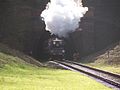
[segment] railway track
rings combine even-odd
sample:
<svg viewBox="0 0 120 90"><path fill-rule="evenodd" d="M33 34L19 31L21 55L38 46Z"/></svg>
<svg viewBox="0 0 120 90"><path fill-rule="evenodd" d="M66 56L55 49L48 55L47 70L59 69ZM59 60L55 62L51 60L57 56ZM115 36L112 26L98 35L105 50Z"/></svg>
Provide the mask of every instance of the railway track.
<svg viewBox="0 0 120 90"><path fill-rule="evenodd" d="M81 72L88 75L101 81L102 81L108 85L114 87L112 88L117 88L117 90L120 90L120 75L112 73L98 69L87 66L76 62L66 60L62 61L60 61L54 60L56 61L51 61L51 62L59 64L61 66L70 70L74 70L80 72Z"/></svg>

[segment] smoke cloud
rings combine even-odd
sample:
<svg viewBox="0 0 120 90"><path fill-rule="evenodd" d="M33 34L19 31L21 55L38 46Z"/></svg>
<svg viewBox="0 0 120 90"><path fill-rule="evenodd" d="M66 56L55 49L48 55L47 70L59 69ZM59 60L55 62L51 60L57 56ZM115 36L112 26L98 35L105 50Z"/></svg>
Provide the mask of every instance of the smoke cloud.
<svg viewBox="0 0 120 90"><path fill-rule="evenodd" d="M88 10L88 8L87 7L83 7L82 4L81 0L78 1L78 0L77 1L73 0L50 0L50 1L47 5L45 10L41 13L41 17L42 17L46 25L46 30L51 32L51 34L54 34L59 36L60 37L64 37L69 36L67 35L71 32L74 32L79 26L80 19L81 19Z"/></svg>

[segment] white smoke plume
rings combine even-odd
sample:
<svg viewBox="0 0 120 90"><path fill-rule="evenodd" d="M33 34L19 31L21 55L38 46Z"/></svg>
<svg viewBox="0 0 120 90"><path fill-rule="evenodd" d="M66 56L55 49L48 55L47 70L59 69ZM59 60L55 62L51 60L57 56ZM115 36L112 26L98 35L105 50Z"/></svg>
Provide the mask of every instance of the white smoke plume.
<svg viewBox="0 0 120 90"><path fill-rule="evenodd" d="M41 17L42 17L46 25L46 30L51 32L51 33L59 36L60 37L66 37L70 32L74 32L76 29L77 28L79 27L80 17L81 19L88 10L88 8L87 7L83 7L82 5L82 1L80 0L50 0L50 1L47 5L45 10L41 13Z"/></svg>

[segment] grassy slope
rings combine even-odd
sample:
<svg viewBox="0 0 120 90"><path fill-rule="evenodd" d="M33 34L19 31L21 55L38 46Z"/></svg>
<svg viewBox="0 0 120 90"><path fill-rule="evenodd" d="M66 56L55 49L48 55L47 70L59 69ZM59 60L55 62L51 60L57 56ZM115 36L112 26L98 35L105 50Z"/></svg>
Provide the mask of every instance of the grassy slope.
<svg viewBox="0 0 120 90"><path fill-rule="evenodd" d="M42 66L42 64L33 58L27 55L26 55L23 53L16 50L12 49L5 45L0 43L0 52L2 52L8 54L12 56L18 57L27 62L38 66Z"/></svg>
<svg viewBox="0 0 120 90"><path fill-rule="evenodd" d="M87 63L87 65L88 65L99 68L105 70L116 73L120 74L120 44L116 45L115 47L111 48L104 53L94 58L93 57L94 60L91 59L91 63L90 60L89 61L90 63ZM109 55L108 57L108 53L109 51Z"/></svg>
<svg viewBox="0 0 120 90"><path fill-rule="evenodd" d="M0 90L110 90L112 89L108 88L101 84L91 79L80 74L80 73L68 71L69 70L63 70L51 69L40 67L34 66L30 64L27 63L21 59L17 57L6 54L0 52Z"/></svg>

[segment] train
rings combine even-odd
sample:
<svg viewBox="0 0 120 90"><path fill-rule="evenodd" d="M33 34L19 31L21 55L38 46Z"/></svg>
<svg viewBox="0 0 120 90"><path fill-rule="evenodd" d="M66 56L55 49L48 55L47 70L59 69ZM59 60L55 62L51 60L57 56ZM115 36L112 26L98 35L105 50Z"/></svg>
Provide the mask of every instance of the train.
<svg viewBox="0 0 120 90"><path fill-rule="evenodd" d="M49 59L60 60L64 59L65 57L66 50L65 49L65 41L62 39L57 37L53 37L47 40L47 46L46 51L48 55L49 53Z"/></svg>

